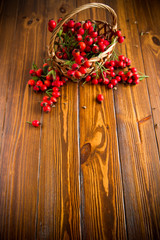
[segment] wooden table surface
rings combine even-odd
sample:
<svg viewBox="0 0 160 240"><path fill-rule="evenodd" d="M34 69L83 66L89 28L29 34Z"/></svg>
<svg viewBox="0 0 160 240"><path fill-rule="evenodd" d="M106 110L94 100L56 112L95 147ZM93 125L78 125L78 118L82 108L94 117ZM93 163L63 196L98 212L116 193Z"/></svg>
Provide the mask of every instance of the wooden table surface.
<svg viewBox="0 0 160 240"><path fill-rule="evenodd" d="M47 23L49 18L57 19L76 7L86 3L86 0L75 1L55 0L33 0L15 1L1 0L0 7L0 99L1 104L0 111L0 239L59 239L92 239L134 239L139 240L160 239L160 164L159 159L160 137L160 20L160 0L116 0L100 1L112 7L118 15L118 26L126 36L125 44L118 46L119 51L130 58L133 66L150 77L144 80L137 86L128 86L120 85L117 90L107 90L105 86L93 86L87 83L84 87L75 83L68 83L61 91L62 97L50 114L42 113L40 107L41 94L36 94L26 85L30 77L29 73L33 60L40 66L47 55L47 48L51 34L47 30ZM89 18L96 19L106 19L106 13L102 10L90 9L76 16L77 21ZM26 121L38 119L44 124L41 128L36 129L26 124ZM97 104L95 98L98 93L102 93L105 99L102 104Z"/></svg>

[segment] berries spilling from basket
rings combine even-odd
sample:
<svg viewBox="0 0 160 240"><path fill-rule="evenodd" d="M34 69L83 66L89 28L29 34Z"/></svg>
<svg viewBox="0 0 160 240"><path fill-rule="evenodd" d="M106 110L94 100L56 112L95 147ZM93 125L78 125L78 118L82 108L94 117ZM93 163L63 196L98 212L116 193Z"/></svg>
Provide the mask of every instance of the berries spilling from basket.
<svg viewBox="0 0 160 240"><path fill-rule="evenodd" d="M97 26L88 20L82 24L81 22L74 22L72 19L65 23L57 34L59 40L55 42L55 54L58 59L65 60L64 65L66 64L68 68L66 74L63 74L60 68L55 65L52 58L45 60L42 68L38 68L34 62L30 71L31 78L28 82L29 86L33 87L34 92L39 93L45 93L40 104L44 112L49 113L52 107L54 107L58 99L61 95L60 92L60 88L70 80L75 81L83 80L82 85L89 82L94 85L99 84L104 85L109 89L116 89L118 83L123 83L126 85L135 85L139 83L139 81L148 76L144 76L142 73L138 72L136 68L131 67L131 60L123 55L117 53L117 51L113 50L108 61L90 61L91 58L97 57L105 52L109 47L117 42L122 43L126 39L122 35L120 30L111 33L109 36L99 35L97 30ZM53 20L48 21L48 28L51 33L56 26L56 22ZM97 96L97 102L101 102L105 99L102 94ZM87 72L93 67L93 71ZM62 18L57 21L60 22Z"/></svg>

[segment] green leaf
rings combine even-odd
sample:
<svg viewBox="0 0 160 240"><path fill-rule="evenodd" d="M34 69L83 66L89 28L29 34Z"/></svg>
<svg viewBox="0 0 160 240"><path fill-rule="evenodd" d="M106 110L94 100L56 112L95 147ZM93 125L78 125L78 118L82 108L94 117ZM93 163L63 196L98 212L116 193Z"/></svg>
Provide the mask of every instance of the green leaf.
<svg viewBox="0 0 160 240"><path fill-rule="evenodd" d="M60 38L63 32L62 28L57 34Z"/></svg>
<svg viewBox="0 0 160 240"><path fill-rule="evenodd" d="M38 69L37 65L33 62L32 67L33 70L38 70Z"/></svg>
<svg viewBox="0 0 160 240"><path fill-rule="evenodd" d="M32 76L32 79L36 81L40 78L36 76Z"/></svg>

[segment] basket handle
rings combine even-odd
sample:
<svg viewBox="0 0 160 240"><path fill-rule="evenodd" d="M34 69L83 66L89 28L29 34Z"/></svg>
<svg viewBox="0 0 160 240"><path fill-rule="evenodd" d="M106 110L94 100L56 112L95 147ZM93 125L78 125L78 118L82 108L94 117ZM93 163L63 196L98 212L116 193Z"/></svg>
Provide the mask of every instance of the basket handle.
<svg viewBox="0 0 160 240"><path fill-rule="evenodd" d="M79 12L93 7L100 8L107 10L111 13L112 17L112 30L117 29L117 16L115 12L112 8L105 4L101 3L88 3L90 4L85 4L75 9L69 13L65 15L65 16L57 25L52 33L52 34L49 46L49 50L48 53L50 54L48 55L53 57L55 55L54 50L54 41L57 34L64 23L71 18L71 17Z"/></svg>

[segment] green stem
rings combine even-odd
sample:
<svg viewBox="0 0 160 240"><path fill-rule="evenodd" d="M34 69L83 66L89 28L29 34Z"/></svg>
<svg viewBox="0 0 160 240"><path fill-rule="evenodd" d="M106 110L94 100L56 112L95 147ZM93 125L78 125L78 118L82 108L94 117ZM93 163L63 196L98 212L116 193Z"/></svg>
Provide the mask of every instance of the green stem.
<svg viewBox="0 0 160 240"><path fill-rule="evenodd" d="M26 123L31 124L32 124L32 122L26 121Z"/></svg>

